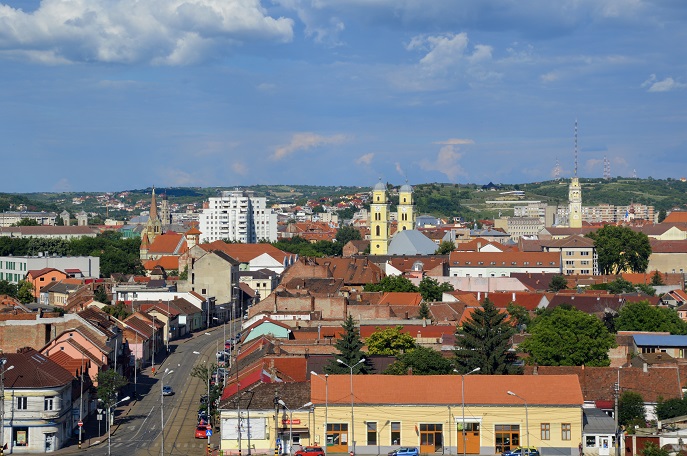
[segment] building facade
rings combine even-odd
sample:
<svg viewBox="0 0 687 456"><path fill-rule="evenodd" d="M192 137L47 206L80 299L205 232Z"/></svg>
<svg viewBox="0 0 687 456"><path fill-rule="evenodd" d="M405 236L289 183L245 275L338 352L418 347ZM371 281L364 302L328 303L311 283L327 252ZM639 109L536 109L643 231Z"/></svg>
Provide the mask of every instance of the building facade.
<svg viewBox="0 0 687 456"><path fill-rule="evenodd" d="M277 241L277 215L269 208L265 197L256 197L253 192L237 190L233 191L223 191L220 197L210 198L202 212L199 218L199 229L202 233L201 242L211 242L219 240L227 240L243 243L255 243L265 240L272 242Z"/></svg>
<svg viewBox="0 0 687 456"><path fill-rule="evenodd" d="M0 280L5 280L15 284L22 280L24 280L29 270L38 270L46 268L52 268L64 271L68 269L78 269L84 277L100 277L100 257L69 257L47 256L2 256L0 259Z"/></svg>
<svg viewBox="0 0 687 456"><path fill-rule="evenodd" d="M384 255L388 253L389 233L389 217L390 203L388 199L385 185L380 181L372 188L372 201L370 207L370 251L371 255Z"/></svg>

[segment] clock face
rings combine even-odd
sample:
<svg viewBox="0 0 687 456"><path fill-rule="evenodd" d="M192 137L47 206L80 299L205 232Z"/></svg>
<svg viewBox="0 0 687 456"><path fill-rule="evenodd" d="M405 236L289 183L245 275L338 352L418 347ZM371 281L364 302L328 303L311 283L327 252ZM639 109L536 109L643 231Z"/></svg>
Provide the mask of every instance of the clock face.
<svg viewBox="0 0 687 456"><path fill-rule="evenodd" d="M402 209L402 213L403 211L405 213L407 210L407 208L403 207Z"/></svg>

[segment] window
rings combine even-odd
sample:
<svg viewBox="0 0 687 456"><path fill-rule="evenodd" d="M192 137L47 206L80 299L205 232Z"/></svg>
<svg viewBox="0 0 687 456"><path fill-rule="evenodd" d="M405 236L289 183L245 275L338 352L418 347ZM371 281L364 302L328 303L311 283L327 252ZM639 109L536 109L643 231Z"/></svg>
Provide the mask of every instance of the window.
<svg viewBox="0 0 687 456"><path fill-rule="evenodd" d="M377 423L375 422L367 422L367 445L377 445Z"/></svg>
<svg viewBox="0 0 687 456"><path fill-rule="evenodd" d="M391 445L399 445L401 441L401 423L399 422L391 422Z"/></svg>
<svg viewBox="0 0 687 456"><path fill-rule="evenodd" d="M541 423L541 440L550 440L550 423Z"/></svg>
<svg viewBox="0 0 687 456"><path fill-rule="evenodd" d="M571 424L567 423L563 423L561 426L562 436L562 440L571 440Z"/></svg>
<svg viewBox="0 0 687 456"><path fill-rule="evenodd" d="M54 397L45 397L44 400L44 411L50 411L54 410Z"/></svg>
<svg viewBox="0 0 687 456"><path fill-rule="evenodd" d="M589 256L589 251L582 251L580 252L581 256Z"/></svg>
<svg viewBox="0 0 687 456"><path fill-rule="evenodd" d="M574 265L574 261L568 260L566 260L565 263L566 266L572 266Z"/></svg>
<svg viewBox="0 0 687 456"><path fill-rule="evenodd" d="M19 410L26 410L27 408L27 397L17 397L17 404L16 408Z"/></svg>
<svg viewBox="0 0 687 456"><path fill-rule="evenodd" d="M573 256L574 252L572 251L567 251L565 252L566 256Z"/></svg>

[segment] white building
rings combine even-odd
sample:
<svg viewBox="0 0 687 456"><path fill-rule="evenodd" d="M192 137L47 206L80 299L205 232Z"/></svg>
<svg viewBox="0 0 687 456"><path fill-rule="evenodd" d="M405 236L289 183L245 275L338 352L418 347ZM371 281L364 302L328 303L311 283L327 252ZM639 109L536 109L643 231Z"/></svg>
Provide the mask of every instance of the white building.
<svg viewBox="0 0 687 456"><path fill-rule="evenodd" d="M224 239L242 243L256 243L262 240L273 242L277 241L277 215L267 206L266 197L255 197L253 192L237 190L233 191L224 191L220 197L209 199L199 218L199 229L202 233L201 242L211 242Z"/></svg>
<svg viewBox="0 0 687 456"><path fill-rule="evenodd" d="M100 258L89 256L74 257L52 256L0 256L0 280L5 280L12 283L17 283L21 280L24 280L28 271L33 270L39 270L45 268L54 268L63 271L70 269L78 269L84 277L89 277L96 278L100 277Z"/></svg>

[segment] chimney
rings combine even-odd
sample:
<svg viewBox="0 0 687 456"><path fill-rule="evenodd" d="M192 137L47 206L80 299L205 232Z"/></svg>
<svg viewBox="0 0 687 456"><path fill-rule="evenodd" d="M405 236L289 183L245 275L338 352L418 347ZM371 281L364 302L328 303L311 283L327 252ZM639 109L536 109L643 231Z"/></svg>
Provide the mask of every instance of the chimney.
<svg viewBox="0 0 687 456"><path fill-rule="evenodd" d="M645 361L643 364L643 371L644 373L648 373L648 365Z"/></svg>
<svg viewBox="0 0 687 456"><path fill-rule="evenodd" d="M482 300L481 299L481 293L482 292L478 291L477 298L478 301Z"/></svg>
<svg viewBox="0 0 687 456"><path fill-rule="evenodd" d="M512 292L512 302L515 302L516 300L516 293L514 292Z"/></svg>

